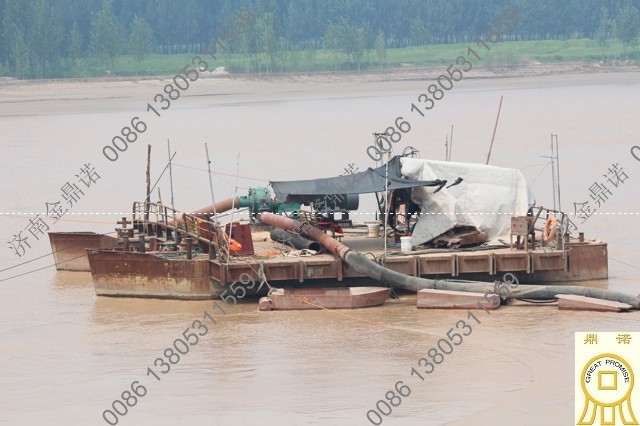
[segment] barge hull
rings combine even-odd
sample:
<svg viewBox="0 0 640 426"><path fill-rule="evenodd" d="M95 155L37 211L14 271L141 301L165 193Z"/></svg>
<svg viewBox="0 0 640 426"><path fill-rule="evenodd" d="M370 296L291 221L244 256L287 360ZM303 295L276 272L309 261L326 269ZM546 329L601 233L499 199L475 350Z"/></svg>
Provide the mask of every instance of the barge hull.
<svg viewBox="0 0 640 426"><path fill-rule="evenodd" d="M209 276L209 261L207 257L199 259L188 260L184 259L166 259L152 254L106 250L87 250L88 258L97 295L102 296L144 297L199 300L214 298Z"/></svg>
<svg viewBox="0 0 640 426"><path fill-rule="evenodd" d="M107 249L116 247L118 244L118 239L110 236L93 232L49 232L49 236L52 252L57 270L76 271L90 271L90 267L85 250L89 248L96 249Z"/></svg>

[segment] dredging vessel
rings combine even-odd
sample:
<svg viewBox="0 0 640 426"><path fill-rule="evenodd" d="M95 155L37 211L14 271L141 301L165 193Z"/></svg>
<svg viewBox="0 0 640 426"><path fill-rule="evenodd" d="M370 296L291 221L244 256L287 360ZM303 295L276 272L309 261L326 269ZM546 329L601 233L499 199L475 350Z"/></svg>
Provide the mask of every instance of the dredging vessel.
<svg viewBox="0 0 640 426"><path fill-rule="evenodd" d="M392 285L370 266L359 266L348 260L348 253L357 253L387 271L418 279L494 281L506 273L512 273L524 284L604 279L608 278L607 243L585 239L565 213L537 206L524 177L518 170L475 164L435 161L396 156L383 166L344 176L307 180L270 182L271 188L253 187L247 195L224 200L194 212L186 213L162 204L147 201L133 203L131 217L120 220L115 236L84 232L49 234L57 269L91 271L97 295L110 296L198 299L220 298L225 290L242 288L244 294L264 295L268 287L248 286L249 281L268 283L273 287L305 289L359 286ZM379 202L378 221L355 225L349 214L358 209L360 195L374 192ZM220 216L233 209L242 209L247 216L243 220L222 224Z"/></svg>

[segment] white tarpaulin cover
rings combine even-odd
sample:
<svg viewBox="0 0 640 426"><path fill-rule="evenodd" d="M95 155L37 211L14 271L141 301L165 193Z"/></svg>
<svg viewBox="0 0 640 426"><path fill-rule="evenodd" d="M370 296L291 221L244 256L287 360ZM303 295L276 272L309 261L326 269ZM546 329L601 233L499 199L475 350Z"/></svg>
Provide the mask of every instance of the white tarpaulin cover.
<svg viewBox="0 0 640 426"><path fill-rule="evenodd" d="M534 196L522 173L518 170L478 164L436 161L408 158L402 158L402 174L411 179L426 180L445 179L452 184L459 176L463 179L461 183L450 188L444 188L434 195L433 188L420 187L412 189L412 201L421 206L422 214L413 231L412 245L418 245L427 242L457 226L474 226L479 230L487 232L489 242L501 239L508 241L511 227L511 217L525 215L531 205L535 204Z"/></svg>

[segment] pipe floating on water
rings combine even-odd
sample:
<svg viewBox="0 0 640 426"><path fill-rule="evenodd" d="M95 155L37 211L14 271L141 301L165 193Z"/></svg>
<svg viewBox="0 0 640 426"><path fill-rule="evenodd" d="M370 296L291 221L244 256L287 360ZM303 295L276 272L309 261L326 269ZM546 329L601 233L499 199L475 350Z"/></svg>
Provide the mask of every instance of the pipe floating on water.
<svg viewBox="0 0 640 426"><path fill-rule="evenodd" d="M490 294L495 292L494 283L458 280L435 280L409 276L386 268L376 263L364 255L355 251L309 224L271 213L263 213L259 216L261 222L283 229L288 230L318 242L330 252L338 256L354 270L386 285L416 292L422 289L435 289ZM518 299L543 300L555 299L555 295L562 294L577 295L625 303L632 306L635 310L640 310L640 296L634 296L610 290L580 286L571 286L519 285L511 291L510 297Z"/></svg>
<svg viewBox="0 0 640 426"><path fill-rule="evenodd" d="M525 285L521 284L510 290L509 298L531 300L552 300L557 298L555 296L561 294L582 296L604 300L621 302L632 306L633 309L640 310L640 297L606 289L581 286L551 285ZM493 283L489 288L485 284L473 281L457 280L438 280L434 289L444 290L481 293L494 292Z"/></svg>
<svg viewBox="0 0 640 426"><path fill-rule="evenodd" d="M319 251L321 246L318 242L310 240L282 229L275 228L270 231L270 236L273 241L279 242L288 245L297 249L307 249L317 251Z"/></svg>

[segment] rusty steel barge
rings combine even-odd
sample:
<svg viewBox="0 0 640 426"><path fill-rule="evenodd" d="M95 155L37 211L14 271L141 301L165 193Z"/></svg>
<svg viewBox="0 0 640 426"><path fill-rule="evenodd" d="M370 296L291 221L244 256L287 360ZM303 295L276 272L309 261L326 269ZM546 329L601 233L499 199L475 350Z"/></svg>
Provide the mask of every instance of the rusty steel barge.
<svg viewBox="0 0 640 426"><path fill-rule="evenodd" d="M523 283L537 284L604 279L608 277L607 243L584 239L565 213L535 206L519 172L490 166L434 162L396 157L384 167L344 176L307 181L271 182L275 197L265 188L250 188L248 195L224 200L192 213L185 213L160 203L135 202L130 218L122 218L114 236L91 233L50 233L50 240L58 269L91 271L97 295L110 296L198 299L218 298L232 284L250 280L284 288L314 288L393 285L348 262L348 252L364 254L382 268L405 276L441 280L451 279L498 280L506 273L513 273ZM375 192L380 208L377 223L354 224L348 214L358 209L358 195ZM247 215L232 223L221 223L221 213L243 208ZM277 217L289 217L306 228L304 234L293 227L283 229ZM410 235L412 248L399 247ZM487 204L494 207L491 215L486 212ZM473 210L479 203L485 212ZM521 188L515 197L513 188ZM246 292L255 292L256 286Z"/></svg>

